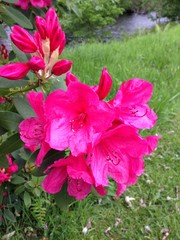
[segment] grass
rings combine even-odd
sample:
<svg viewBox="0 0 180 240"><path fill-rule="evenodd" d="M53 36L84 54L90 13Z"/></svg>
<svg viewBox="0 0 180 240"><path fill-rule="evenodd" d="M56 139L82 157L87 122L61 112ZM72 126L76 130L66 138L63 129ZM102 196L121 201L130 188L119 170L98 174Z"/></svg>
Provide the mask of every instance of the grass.
<svg viewBox="0 0 180 240"><path fill-rule="evenodd" d="M179 94L180 90L180 26L178 25L166 31L157 33L150 33L144 36L137 36L122 42L115 42L103 44L99 43L86 44L78 45L72 48L67 48L63 54L63 58L71 59L74 62L72 72L83 82L93 85L98 83L102 68L106 66L113 79L114 83L110 97L113 97L121 82L135 77L148 80L154 85L154 92L150 105L156 112L159 118L156 127L147 133L162 135L157 149L151 157L146 158L145 165L145 173L140 177L138 183L134 186L130 187L118 200L108 196L98 201L97 197L93 195L88 196L84 201L76 202L68 211L62 212L54 206L48 205L47 212L44 219L48 226L41 231L47 239L98 240L104 239L119 240L164 239L173 240L180 239L180 181L179 177L180 169L180 139L179 132L180 116L179 112L180 100ZM31 213L25 210L21 219L17 224L8 227L8 231L17 231L12 240L29 239L23 236L25 226L32 227L37 231L37 229L32 219L27 217ZM82 230L89 222L91 226L86 234L82 234ZM127 196L134 198L130 206L125 200Z"/></svg>

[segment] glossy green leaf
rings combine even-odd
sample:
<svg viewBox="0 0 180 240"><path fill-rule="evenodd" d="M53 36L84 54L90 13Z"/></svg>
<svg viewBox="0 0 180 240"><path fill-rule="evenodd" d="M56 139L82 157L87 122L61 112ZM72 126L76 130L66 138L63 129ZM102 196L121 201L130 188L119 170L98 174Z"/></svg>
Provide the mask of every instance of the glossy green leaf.
<svg viewBox="0 0 180 240"><path fill-rule="evenodd" d="M8 136L6 135L8 134L5 134L3 135L1 137L0 150L1 148L0 154L0 158L5 154L11 153L12 152L22 147L24 143L20 140L20 138L19 133L13 133L12 135ZM4 137L4 135L5 135L5 139L2 137ZM2 140L3 139L3 142Z"/></svg>
<svg viewBox="0 0 180 240"><path fill-rule="evenodd" d="M15 22L20 25L20 26L24 28L33 29L33 26L29 19L23 14L21 12L10 6L6 6L5 8L5 12L7 13L9 17L11 17L14 21Z"/></svg>
<svg viewBox="0 0 180 240"><path fill-rule="evenodd" d="M19 195L19 193L20 195L23 191L24 193L25 187L22 183L22 185L18 186L15 191L15 194Z"/></svg>
<svg viewBox="0 0 180 240"><path fill-rule="evenodd" d="M4 209L4 215L3 216L8 220L12 222L16 222L16 218L12 212L8 209Z"/></svg>
<svg viewBox="0 0 180 240"><path fill-rule="evenodd" d="M0 158L0 168L7 168L9 166L8 161L5 154L3 155L1 155Z"/></svg>
<svg viewBox="0 0 180 240"><path fill-rule="evenodd" d="M13 4L17 2L17 0L3 0L4 2L9 3L13 3Z"/></svg>
<svg viewBox="0 0 180 240"><path fill-rule="evenodd" d="M36 176L40 176L44 175L44 171L46 170L48 166L54 163L54 161L58 160L62 158L64 158L65 154L65 152L63 151L50 150L46 155L40 167L38 168L37 169L37 170L32 174Z"/></svg>
<svg viewBox="0 0 180 240"><path fill-rule="evenodd" d="M16 55L16 56L20 62L27 62L28 60L28 59L27 55L16 47L14 43L12 43L12 49Z"/></svg>
<svg viewBox="0 0 180 240"><path fill-rule="evenodd" d="M4 187L2 185L0 188L0 206L2 203L3 199Z"/></svg>
<svg viewBox="0 0 180 240"><path fill-rule="evenodd" d="M16 185L17 184L21 184L27 181L22 177L20 176L17 176L11 180L11 184L12 183Z"/></svg>
<svg viewBox="0 0 180 240"><path fill-rule="evenodd" d="M0 37L5 38L7 38L8 37L3 25L1 23L0 26Z"/></svg>
<svg viewBox="0 0 180 240"><path fill-rule="evenodd" d="M14 106L15 104L16 109L19 113L24 119L31 117L36 117L36 116L35 112L34 112L29 104L29 103L25 96L17 96L19 97L15 97L13 100Z"/></svg>
<svg viewBox="0 0 180 240"><path fill-rule="evenodd" d="M23 120L21 116L18 114L13 112L3 111L1 112L0 113L0 126L10 131L13 131L18 130L18 126L21 121Z"/></svg>
<svg viewBox="0 0 180 240"><path fill-rule="evenodd" d="M16 81L10 80L0 77L0 90L4 88L7 89L5 88L10 88L21 87L25 86L29 83L27 81L23 80L18 80Z"/></svg>
<svg viewBox="0 0 180 240"><path fill-rule="evenodd" d="M24 194L23 198L25 206L28 207L31 205L31 197L29 193L28 192L24 192Z"/></svg>

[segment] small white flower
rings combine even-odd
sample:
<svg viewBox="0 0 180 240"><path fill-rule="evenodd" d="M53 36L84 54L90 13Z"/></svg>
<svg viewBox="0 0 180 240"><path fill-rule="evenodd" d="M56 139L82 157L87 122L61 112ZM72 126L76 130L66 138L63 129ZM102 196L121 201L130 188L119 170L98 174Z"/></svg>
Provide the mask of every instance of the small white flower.
<svg viewBox="0 0 180 240"><path fill-rule="evenodd" d="M151 230L149 226L147 224L144 228L146 232L151 232Z"/></svg>
<svg viewBox="0 0 180 240"><path fill-rule="evenodd" d="M86 227L84 227L82 231L82 232L84 235L88 232L88 228Z"/></svg>

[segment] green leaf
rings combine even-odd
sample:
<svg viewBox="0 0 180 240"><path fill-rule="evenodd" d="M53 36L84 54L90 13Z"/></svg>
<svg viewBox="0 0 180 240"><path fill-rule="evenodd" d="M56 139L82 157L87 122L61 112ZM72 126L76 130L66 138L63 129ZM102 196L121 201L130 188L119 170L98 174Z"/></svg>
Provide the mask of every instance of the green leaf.
<svg viewBox="0 0 180 240"><path fill-rule="evenodd" d="M20 176L17 176L11 180L11 184L12 183L16 185L17 184L21 184L27 181L22 177Z"/></svg>
<svg viewBox="0 0 180 240"><path fill-rule="evenodd" d="M18 114L13 112L3 111L1 112L0 113L0 126L10 131L13 131L18 130L18 126L21 121L23 120L21 116Z"/></svg>
<svg viewBox="0 0 180 240"><path fill-rule="evenodd" d="M9 165L8 161L5 154L3 155L1 155L0 158L0 168L7 168Z"/></svg>
<svg viewBox="0 0 180 240"><path fill-rule="evenodd" d="M0 88L0 96L4 96L8 94L9 92L10 94L10 89L8 88Z"/></svg>
<svg viewBox="0 0 180 240"><path fill-rule="evenodd" d="M14 80L8 80L4 78L1 78L0 76L0 84L1 82L0 86L0 90L4 88L6 89L11 88L18 87L22 87L28 85L28 82L24 80L12 81Z"/></svg>
<svg viewBox="0 0 180 240"><path fill-rule="evenodd" d="M29 193L28 192L24 192L24 194L23 198L25 206L28 207L31 205L31 197Z"/></svg>
<svg viewBox="0 0 180 240"><path fill-rule="evenodd" d="M25 96L21 97L23 96L19 96L15 98L14 97L13 102L17 110L21 116L25 119L31 117L36 117L36 116L35 112L34 112L29 104L29 103Z"/></svg>
<svg viewBox="0 0 180 240"><path fill-rule="evenodd" d="M64 74L60 76L54 76L54 74L51 78L52 82L51 92L52 91L59 89L66 90L67 88L66 84L65 83L65 76Z"/></svg>
<svg viewBox="0 0 180 240"><path fill-rule="evenodd" d="M70 197L67 192L67 183L65 183L62 188L60 192L54 195L55 200L58 207L63 211L67 211L69 207L70 203L72 203L74 200L74 198Z"/></svg>
<svg viewBox="0 0 180 240"><path fill-rule="evenodd" d="M40 197L41 193L41 190L40 189L36 187L36 189L35 187L33 191L34 193L37 197Z"/></svg>
<svg viewBox="0 0 180 240"><path fill-rule="evenodd" d="M36 171L32 174L35 176L41 176L45 175L44 172L47 168L50 165L54 163L54 161L58 160L62 158L64 158L65 154L65 152L63 151L58 151L51 149L53 150L51 150L48 152L43 160L43 161L40 167L35 170Z"/></svg>
<svg viewBox="0 0 180 240"><path fill-rule="evenodd" d="M20 138L19 133L6 133L1 136L0 137L0 150L1 148L0 154L0 158L4 155L12 152L22 147L24 143L20 140ZM9 136L7 135L10 134Z"/></svg>
<svg viewBox="0 0 180 240"><path fill-rule="evenodd" d="M9 3L13 3L13 4L17 2L17 0L3 0L4 2Z"/></svg>
<svg viewBox="0 0 180 240"><path fill-rule="evenodd" d="M0 37L4 38L8 38L6 31L5 32L4 28L2 24L0 24Z"/></svg>
<svg viewBox="0 0 180 240"><path fill-rule="evenodd" d="M26 16L19 11L14 8L10 6L5 6L5 13L9 15L7 16L10 16L14 21L14 22L18 24L22 27L30 29L33 29L33 25L32 24Z"/></svg>
<svg viewBox="0 0 180 240"><path fill-rule="evenodd" d="M8 209L4 209L4 215L3 216L8 220L14 222L16 222L16 218L12 212Z"/></svg>
<svg viewBox="0 0 180 240"><path fill-rule="evenodd" d="M20 62L27 62L28 60L28 59L27 55L16 47L14 43L10 44L12 45L12 49L16 55L16 56Z"/></svg>
<svg viewBox="0 0 180 240"><path fill-rule="evenodd" d="M0 188L0 206L2 203L3 199L4 187L2 185Z"/></svg>
<svg viewBox="0 0 180 240"><path fill-rule="evenodd" d="M20 186L16 188L15 193L16 194L18 195L22 193L23 191L24 193L25 187L24 185L20 185Z"/></svg>

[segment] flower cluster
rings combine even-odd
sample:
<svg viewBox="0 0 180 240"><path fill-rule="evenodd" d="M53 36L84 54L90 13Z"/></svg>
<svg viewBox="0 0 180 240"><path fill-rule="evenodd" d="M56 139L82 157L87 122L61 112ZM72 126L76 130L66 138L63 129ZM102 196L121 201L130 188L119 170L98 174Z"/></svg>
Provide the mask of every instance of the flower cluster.
<svg viewBox="0 0 180 240"><path fill-rule="evenodd" d="M1 44L0 47L0 61L3 63L7 63L9 56L8 51L5 45L3 44Z"/></svg>
<svg viewBox="0 0 180 240"><path fill-rule="evenodd" d="M13 174L14 173L18 171L18 166L14 163L12 162L12 158L8 155L6 155L7 159L8 159L9 167L7 168L0 168L0 186L1 186L3 182L9 181L11 177Z"/></svg>
<svg viewBox="0 0 180 240"><path fill-rule="evenodd" d="M58 193L61 189L65 182L67 182L67 190L69 195L74 197L78 200L84 199L90 193L93 187L101 196L106 195L106 189L108 186L110 178L115 181L117 186L116 195L118 196L125 191L127 187L136 183L139 177L144 172L144 156L152 153L156 147L159 136L150 136L143 138L140 134L140 129L150 129L156 124L157 117L154 111L149 107L148 103L152 95L153 88L152 84L144 80L135 78L122 83L113 99L108 101L104 99L108 96L112 86L112 78L105 67L102 72L98 86L91 86L81 83L76 76L69 72L72 62L68 60L58 60L58 57L61 53L65 45L65 35L61 28L56 14L54 9L49 9L44 18L37 16L35 22L37 30L32 37L25 29L15 25L10 36L13 43L22 51L31 55L30 59L27 63L21 62L8 64L0 68L0 76L13 80L23 78L30 70L34 71L38 79L43 85L53 74L58 76L67 72L65 81L67 88L66 90L58 89L50 93L46 98L42 92L30 91L26 96L37 117L28 118L22 121L19 126L20 139L26 144L23 146L33 152L39 150L35 163L37 167L41 167L45 155L52 149L59 151L66 151L64 158L58 159L45 170L46 176L43 181L42 186L46 192L53 194ZM2 104L4 100L2 97L0 100ZM1 170L2 174L6 171L10 170Z"/></svg>
<svg viewBox="0 0 180 240"><path fill-rule="evenodd" d="M31 70L35 72L37 76L37 78L43 81L49 78L53 74L58 76L70 70L72 62L65 59L58 60L58 56L62 53L66 42L65 35L60 26L57 15L54 9L50 8L46 14L45 19L41 17L37 16L35 22L37 29L33 36L24 29L17 25L14 26L10 35L12 42L23 52L31 54L31 57L29 61L25 63L23 62L18 62L5 65L0 68L0 76L12 80L17 80L25 77L27 73Z"/></svg>
<svg viewBox="0 0 180 240"><path fill-rule="evenodd" d="M46 153L51 149L55 149L60 151L69 149L69 156L56 161L46 169L47 175L42 184L45 191L52 194L59 192L66 181L68 182L67 190L70 196L74 197L78 200L85 198L91 191L93 186L100 195L105 195L108 184L109 178L113 179L117 185L116 195L118 196L125 191L126 187L136 183L137 179L144 172L144 165L143 156L150 154L156 147L159 136L149 136L143 139L139 133L140 129L149 128L153 127L157 119L157 116L147 103L151 98L153 87L149 82L139 79L132 79L122 83L115 97L109 101L104 100L111 88L112 80L106 68L104 68L98 86L90 86L82 83L71 73L66 74L66 80L67 90L57 90L51 93L44 99L43 93L32 91L27 94L27 98L31 106L36 113L36 117L29 118L22 121L19 126L21 138L25 143L25 147L33 151L40 146L40 150L36 160L36 165L40 166Z"/></svg>
<svg viewBox="0 0 180 240"><path fill-rule="evenodd" d="M47 7L52 5L52 0L37 0L39 1L35 0L18 0L15 4L15 5L20 6L23 10L27 10L29 8L29 4L30 4L34 7L37 7L42 8Z"/></svg>

